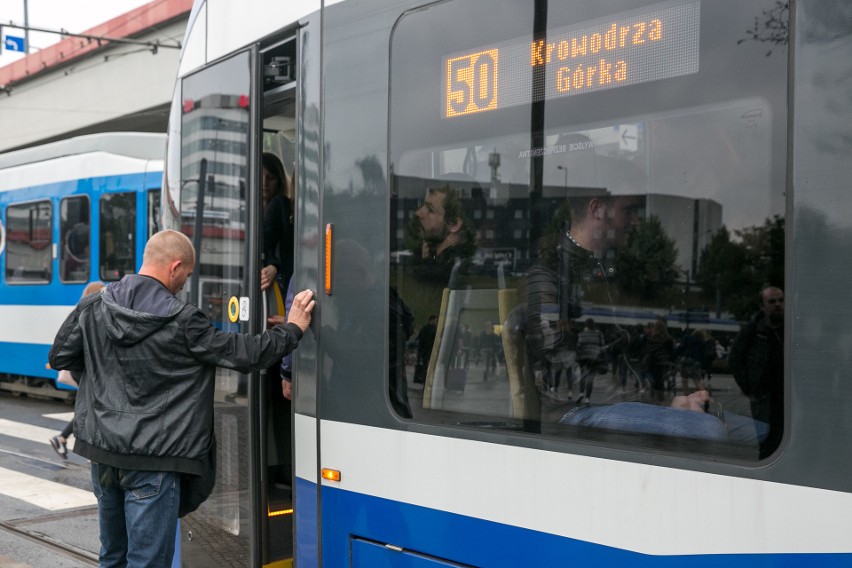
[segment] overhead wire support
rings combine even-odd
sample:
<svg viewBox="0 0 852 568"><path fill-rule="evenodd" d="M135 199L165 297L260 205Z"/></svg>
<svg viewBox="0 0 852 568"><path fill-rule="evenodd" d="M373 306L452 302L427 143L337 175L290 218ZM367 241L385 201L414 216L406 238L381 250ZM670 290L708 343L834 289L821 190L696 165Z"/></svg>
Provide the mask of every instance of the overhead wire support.
<svg viewBox="0 0 852 568"><path fill-rule="evenodd" d="M140 45L149 48L155 55L159 48L181 49L181 43L177 41L170 43L163 43L159 41L150 41L136 40L124 38L116 38L105 36L101 36L86 34L71 33L64 29L54 30L30 26L22 26L10 21L8 24L0 24L0 27L4 26L28 31L32 31L55 34L65 37L74 37L86 39L90 41L97 41L99 46L103 46L103 42L122 44Z"/></svg>

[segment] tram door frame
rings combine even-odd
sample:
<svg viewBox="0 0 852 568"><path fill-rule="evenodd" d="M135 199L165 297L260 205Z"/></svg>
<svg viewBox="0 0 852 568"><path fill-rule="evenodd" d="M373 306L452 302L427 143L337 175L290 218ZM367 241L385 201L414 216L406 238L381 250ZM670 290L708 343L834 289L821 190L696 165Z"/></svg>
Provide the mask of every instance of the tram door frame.
<svg viewBox="0 0 852 568"><path fill-rule="evenodd" d="M266 326L266 318L262 311L263 299L260 294L260 265L262 226L261 198L258 177L260 164L256 135L259 112L258 105L257 73L258 49L256 45L229 54L182 78L180 84L182 103L198 102L193 98L217 94L205 82L207 75L217 81L224 65L243 65L238 59L244 56L248 67L246 76L237 82L233 77L226 78L228 90L237 85L238 96L247 91L249 115L245 140L246 148L245 190L240 197L245 213L244 249L244 267L239 271L243 274L226 290L236 309L239 294L239 315L225 315L235 327L233 331L252 334L260 333ZM237 393L227 393L236 396L241 390L234 381L246 382L245 423L240 417L237 431L242 427L247 429L247 455L246 474L248 518L244 525L240 514L240 524L247 528L247 554L251 566L262 566L262 526L267 511L261 500L265 493L266 474L262 467L264 458L261 445L266 438L260 427L264 414L263 410L266 388L265 372L252 371L247 376L228 371L227 377L219 377L224 369L218 369L216 382L227 378L228 388L237 388ZM204 264L203 232L202 227L204 213L196 210L196 222L192 233L198 256L195 274L190 279L185 293L188 300L203 306ZM226 463L233 465L234 456L239 461L239 454L230 453L239 445L239 435L231 440L236 431L218 432L222 439L217 440L219 468L224 468ZM193 546L193 551L179 544L181 564L185 559L190 563L209 561L203 544ZM209 171L203 165L197 181L213 179L217 176L215 155L220 143L224 145L235 140L219 136L218 130L212 142L214 149L213 170ZM187 85L198 80L198 91L186 92ZM248 301L248 316L243 320L243 299ZM181 192L186 181L181 173ZM214 409L214 417L221 412Z"/></svg>
<svg viewBox="0 0 852 568"><path fill-rule="evenodd" d="M291 401L286 422L286 429L289 439L290 486L291 492L289 513L273 509L273 484L270 451L276 445L274 421L282 417L276 417L268 393L279 385L270 385L273 378L263 369L252 382L258 386L250 411L252 444L253 480L250 496L254 510L252 516L252 565L259 566L281 561L291 561L295 556L295 508L294 504L295 480L295 460L294 409ZM293 130L298 138L299 35L297 30L281 35L273 41L262 45L258 43L252 47L252 78L250 146L248 160L251 173L249 194L256 203L262 203L262 163L260 157L265 150L264 135L268 132L278 132L273 128L267 128L264 123L271 118L284 117L293 121ZM267 88L267 61L282 49L292 47L296 54L290 61L291 81L278 87ZM254 289L260 301L255 303L259 315L257 332L265 330L267 314L276 313L274 294L260 292L259 278ZM257 252L251 260L257 263L262 252L264 210L259 206L250 218L256 230L252 231L252 238L257 247ZM290 539L289 557L273 558L272 545L284 538ZM273 519L276 514L289 518L290 533L286 535L276 534ZM291 213L295 214L295 187L297 175L279 154L285 170L292 180L294 192ZM294 161L298 163L298 142L294 139ZM282 303L288 283L281 282ZM295 242L292 250L287 252L295 257ZM258 276L262 261L256 269ZM288 113L281 109L292 109Z"/></svg>

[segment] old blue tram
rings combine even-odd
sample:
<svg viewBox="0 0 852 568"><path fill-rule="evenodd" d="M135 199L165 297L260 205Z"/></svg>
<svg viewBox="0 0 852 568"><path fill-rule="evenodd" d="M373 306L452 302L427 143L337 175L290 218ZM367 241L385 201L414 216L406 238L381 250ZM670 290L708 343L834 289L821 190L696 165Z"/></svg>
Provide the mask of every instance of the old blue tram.
<svg viewBox="0 0 852 568"><path fill-rule="evenodd" d="M69 388L55 382L57 372L47 365L47 353L60 326L78 300L87 283L98 280L109 283L137 270L141 264L143 250L148 237L159 229L161 187L166 138L162 133L116 132L87 135L6 153L0 156L0 321L0 389L59 398L71 396Z"/></svg>
<svg viewBox="0 0 852 568"><path fill-rule="evenodd" d="M181 523L180 550L183 565L470 566L648 565L845 566L852 561L850 538L852 421L846 407L852 325L845 309L852 143L845 129L852 121L852 14L842 0L610 0L598 2L526 0L243 2L197 1L189 21L171 113L163 200L164 226L186 231L199 249L199 263L188 293L222 329L258 333L271 313L281 313L284 280L269 294L259 290L264 254L261 155L274 153L287 171L295 234L291 254L295 286L318 294L314 323L292 360L293 401L283 398L278 368L249 377L222 370L216 384L217 486L211 499ZM687 356L683 346L700 340L703 355Z"/></svg>

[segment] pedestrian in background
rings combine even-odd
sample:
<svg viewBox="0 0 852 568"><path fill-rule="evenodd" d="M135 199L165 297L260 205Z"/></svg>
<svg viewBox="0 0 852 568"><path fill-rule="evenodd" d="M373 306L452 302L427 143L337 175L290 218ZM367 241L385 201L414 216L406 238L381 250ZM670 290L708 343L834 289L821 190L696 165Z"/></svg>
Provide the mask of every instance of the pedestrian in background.
<svg viewBox="0 0 852 568"><path fill-rule="evenodd" d="M63 460L67 460L67 441L73 431L73 417L59 435L53 437L49 440L52 447ZM78 383L79 373L73 373L66 370L61 370L56 381L71 386L78 387ZM101 281L92 281L84 288L81 299L91 294L100 292L105 286Z"/></svg>

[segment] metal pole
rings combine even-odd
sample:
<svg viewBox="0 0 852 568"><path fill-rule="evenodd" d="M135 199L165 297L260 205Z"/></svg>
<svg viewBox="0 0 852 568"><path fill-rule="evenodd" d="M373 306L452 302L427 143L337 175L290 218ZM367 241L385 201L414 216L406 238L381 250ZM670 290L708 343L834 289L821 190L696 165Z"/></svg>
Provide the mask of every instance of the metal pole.
<svg viewBox="0 0 852 568"><path fill-rule="evenodd" d="M24 10L24 15L25 37L25 49L24 51L25 55L30 53L29 25L28 16L28 0L23 0Z"/></svg>

